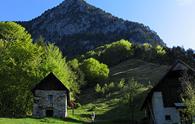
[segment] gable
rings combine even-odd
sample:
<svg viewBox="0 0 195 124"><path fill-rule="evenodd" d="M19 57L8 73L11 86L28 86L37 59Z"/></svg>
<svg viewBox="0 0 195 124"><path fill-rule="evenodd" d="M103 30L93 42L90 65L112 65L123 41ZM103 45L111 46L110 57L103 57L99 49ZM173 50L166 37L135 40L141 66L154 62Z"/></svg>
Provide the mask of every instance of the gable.
<svg viewBox="0 0 195 124"><path fill-rule="evenodd" d="M154 86L148 94L142 106L142 110L148 101L150 102L151 98L152 98L153 92L158 91L162 92L163 98L163 100L165 107L170 107L175 106L174 103L179 102L181 102L181 98L180 96L182 92L184 87L183 86L180 80L180 77L182 77L183 73L186 72L191 75L194 75L195 73L195 72L191 67L187 65L183 62L179 60L173 64L169 70L165 75L159 82L156 86Z"/></svg>
<svg viewBox="0 0 195 124"><path fill-rule="evenodd" d="M68 88L66 88L62 82L52 73L51 73L47 76L39 83L32 89L33 94L35 90L55 90L66 91L67 93L69 92Z"/></svg>

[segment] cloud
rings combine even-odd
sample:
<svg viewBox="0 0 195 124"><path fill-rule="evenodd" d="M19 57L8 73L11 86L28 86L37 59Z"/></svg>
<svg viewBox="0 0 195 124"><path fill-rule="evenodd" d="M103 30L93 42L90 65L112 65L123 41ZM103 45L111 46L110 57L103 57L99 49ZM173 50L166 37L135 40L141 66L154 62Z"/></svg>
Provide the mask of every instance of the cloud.
<svg viewBox="0 0 195 124"><path fill-rule="evenodd" d="M195 0L176 0L179 5L183 6L190 5L195 3Z"/></svg>

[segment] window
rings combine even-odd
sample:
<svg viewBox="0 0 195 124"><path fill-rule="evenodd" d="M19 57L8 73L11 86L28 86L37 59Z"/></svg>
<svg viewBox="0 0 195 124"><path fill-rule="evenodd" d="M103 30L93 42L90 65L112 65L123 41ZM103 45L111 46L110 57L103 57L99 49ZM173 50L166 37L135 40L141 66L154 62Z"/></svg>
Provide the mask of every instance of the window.
<svg viewBox="0 0 195 124"><path fill-rule="evenodd" d="M171 120L171 116L169 115L165 115L165 120Z"/></svg>
<svg viewBox="0 0 195 124"><path fill-rule="evenodd" d="M48 100L50 104L53 104L53 95L48 95Z"/></svg>

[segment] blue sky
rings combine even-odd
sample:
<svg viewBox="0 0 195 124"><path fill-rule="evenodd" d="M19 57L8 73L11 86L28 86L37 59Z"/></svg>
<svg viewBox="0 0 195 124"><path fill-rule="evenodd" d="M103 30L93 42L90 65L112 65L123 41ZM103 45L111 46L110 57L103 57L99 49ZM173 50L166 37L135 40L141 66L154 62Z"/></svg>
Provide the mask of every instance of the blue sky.
<svg viewBox="0 0 195 124"><path fill-rule="evenodd" d="M195 0L86 0L87 2L115 15L124 19L139 22L149 26L152 30L156 31L159 35L169 47L180 45L186 48L191 48L195 49ZM44 11L57 5L64 0L2 0L0 6L0 21L29 20L40 15Z"/></svg>

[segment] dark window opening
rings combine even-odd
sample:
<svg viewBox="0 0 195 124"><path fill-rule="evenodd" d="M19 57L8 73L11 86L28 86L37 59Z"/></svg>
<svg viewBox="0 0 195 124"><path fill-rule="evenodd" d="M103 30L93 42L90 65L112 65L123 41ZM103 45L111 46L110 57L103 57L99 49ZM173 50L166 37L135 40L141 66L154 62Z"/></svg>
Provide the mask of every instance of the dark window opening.
<svg viewBox="0 0 195 124"><path fill-rule="evenodd" d="M165 115L165 120L171 120L171 116L169 115Z"/></svg>
<svg viewBox="0 0 195 124"><path fill-rule="evenodd" d="M53 110L46 110L46 117L53 117Z"/></svg>

